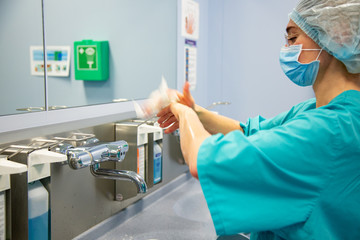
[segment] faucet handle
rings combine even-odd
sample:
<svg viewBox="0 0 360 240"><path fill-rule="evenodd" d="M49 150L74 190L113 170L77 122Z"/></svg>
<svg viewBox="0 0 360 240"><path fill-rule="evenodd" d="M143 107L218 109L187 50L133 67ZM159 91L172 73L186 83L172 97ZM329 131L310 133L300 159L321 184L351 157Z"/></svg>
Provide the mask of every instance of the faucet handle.
<svg viewBox="0 0 360 240"><path fill-rule="evenodd" d="M88 166L107 161L116 161L120 162L123 161L127 152L129 147L126 141L121 140L115 142L88 147L84 146L83 147L71 148L66 151L68 159L69 166L75 169L83 168Z"/></svg>
<svg viewBox="0 0 360 240"><path fill-rule="evenodd" d="M124 160L126 154L129 148L128 147L128 143L125 141L121 140L121 141L114 142L106 145L106 146L108 150L104 152L103 151L102 157L108 159L106 160L116 161L120 162Z"/></svg>
<svg viewBox="0 0 360 240"><path fill-rule="evenodd" d="M67 154L67 151L72 148L74 147L72 145L68 143L62 143L64 142L57 144L54 149L54 151L58 153Z"/></svg>

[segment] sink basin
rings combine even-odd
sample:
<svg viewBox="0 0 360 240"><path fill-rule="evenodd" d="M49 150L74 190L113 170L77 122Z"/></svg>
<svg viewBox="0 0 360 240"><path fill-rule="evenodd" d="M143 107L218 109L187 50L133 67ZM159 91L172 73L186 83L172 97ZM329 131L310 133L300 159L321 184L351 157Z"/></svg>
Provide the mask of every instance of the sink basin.
<svg viewBox="0 0 360 240"><path fill-rule="evenodd" d="M205 223L211 222L211 216L209 211L207 207L207 204L200 187L199 187L197 182L195 182L191 185L189 185L188 193L183 196L178 200L174 203L173 209L176 215L185 219L193 221L202 222L207 222Z"/></svg>
<svg viewBox="0 0 360 240"><path fill-rule="evenodd" d="M185 240L217 240L216 234L206 202L202 193L200 183L195 179L191 178L181 185L173 189L169 192L134 216L125 221L96 239L99 240ZM90 239L87 237L82 239Z"/></svg>
<svg viewBox="0 0 360 240"><path fill-rule="evenodd" d="M243 240L248 240L242 235L227 236L217 237L212 221L199 181L189 176L189 180L187 180L180 185L173 186L170 191L161 192L160 188L157 200L153 200L147 207L143 208L147 199L152 199L146 197L133 205L136 209L137 204L141 208L140 212L130 217L125 216L127 211L120 212L118 216L114 216L112 220L106 221L93 229L77 237L76 240L170 240Z"/></svg>

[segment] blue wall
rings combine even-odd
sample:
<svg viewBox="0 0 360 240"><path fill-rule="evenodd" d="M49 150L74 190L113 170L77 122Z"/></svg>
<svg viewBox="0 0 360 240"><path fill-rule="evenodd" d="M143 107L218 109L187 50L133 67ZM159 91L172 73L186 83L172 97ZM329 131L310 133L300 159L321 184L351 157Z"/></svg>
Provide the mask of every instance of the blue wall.
<svg viewBox="0 0 360 240"><path fill-rule="evenodd" d="M48 76L48 106L60 106L65 105L69 107L106 103L118 98L135 99L146 98L160 84L162 74L167 78L170 87L176 88L176 70L177 58L176 54L177 24L177 0L107 0L97 1L79 0L75 1L69 0L56 1L52 0L44 0L45 37L47 46L69 46L73 48L73 43L84 39L103 40L108 40L110 47L110 78L105 81L79 81L74 79L74 68L73 49L71 50L70 71L70 77L54 77ZM30 46L43 46L42 15L42 0L18 0L16 1L0 1L0 76L1 80L0 91L0 115L20 113L16 108L37 107L44 107L45 103L44 77L30 75Z"/></svg>
<svg viewBox="0 0 360 240"><path fill-rule="evenodd" d="M0 1L0 77L0 115L7 115L17 113L24 113L21 111L17 111L18 108L35 107L44 107L45 103L44 88L44 76L32 76L30 73L30 51L29 47L32 45L42 46L42 12L40 0L31 1L23 0L15 1Z"/></svg>
<svg viewBox="0 0 360 240"><path fill-rule="evenodd" d="M280 47L285 44L284 37L285 29L288 22L288 13L297 5L297 0L282 1L278 0L269 1L263 0L199 0L200 6L200 38L198 42L198 82L196 90L192 92L198 105L206 106L216 101L230 101L232 105L218 106L214 110L227 116L243 121L250 117L261 115L265 117L270 117L287 110L292 106L313 96L312 88L300 88L288 80L281 70L278 59ZM183 84L183 53L178 53L178 86ZM183 49L183 45L178 44L178 50ZM182 36L177 41L183 42Z"/></svg>
<svg viewBox="0 0 360 240"><path fill-rule="evenodd" d="M87 81L75 80L73 68L74 64L72 57L70 78L48 77L49 95L49 105L56 105L79 106L93 104L106 103L118 98L137 99L148 97L152 90L158 87L161 81L161 75L165 76L170 87L176 88L176 24L177 0L154 0L150 1L144 0L109 0L95 1L79 0L75 1L69 0L56 1L45 0L45 16L46 42L48 46L67 45L73 47L73 42L86 39L99 40L108 40L110 51L110 75L108 81Z"/></svg>

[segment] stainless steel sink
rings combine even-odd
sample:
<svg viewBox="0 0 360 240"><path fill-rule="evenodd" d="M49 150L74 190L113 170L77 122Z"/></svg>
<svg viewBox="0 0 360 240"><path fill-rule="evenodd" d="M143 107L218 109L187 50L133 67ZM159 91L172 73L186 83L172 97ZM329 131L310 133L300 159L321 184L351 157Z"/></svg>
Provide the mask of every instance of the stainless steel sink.
<svg viewBox="0 0 360 240"><path fill-rule="evenodd" d="M174 203L173 209L176 215L187 220L195 221L198 222L211 223L211 216L207 206L207 204L202 192L201 187L198 186L198 182L194 182L194 183L189 190L189 192L184 195L180 198Z"/></svg>
<svg viewBox="0 0 360 240"><path fill-rule="evenodd" d="M247 240L241 235L227 236L217 237L208 208L199 182L188 174L185 181L180 184L173 185L170 190L164 190L160 189L153 193L159 195L155 200L151 194L128 208L124 211L119 213L111 219L104 222L82 235L74 239L79 240L149 240L212 240ZM129 216L129 212L131 212L131 208L138 208L140 209L135 215Z"/></svg>

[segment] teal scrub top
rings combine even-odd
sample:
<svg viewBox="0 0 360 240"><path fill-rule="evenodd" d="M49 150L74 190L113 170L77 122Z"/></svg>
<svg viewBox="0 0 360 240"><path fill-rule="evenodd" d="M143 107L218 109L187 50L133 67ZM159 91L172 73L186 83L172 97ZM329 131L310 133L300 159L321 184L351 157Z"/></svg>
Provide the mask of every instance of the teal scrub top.
<svg viewBox="0 0 360 240"><path fill-rule="evenodd" d="M202 144L199 150L197 160L198 177L211 214L217 235L229 235L241 232L253 232L250 239L304 239L308 240L335 239L360 239L360 91L350 90L337 96L328 105L316 108L316 99L311 99L295 106L289 111L267 120L261 117L251 118L246 124L240 123L245 132L233 131L225 135L217 134L207 138Z"/></svg>

